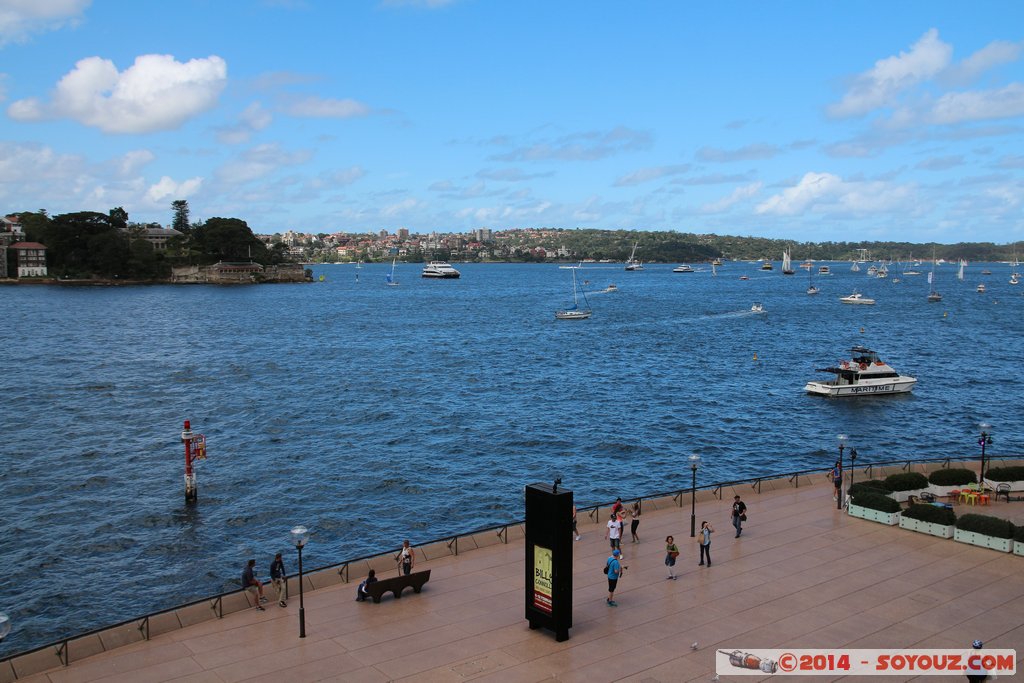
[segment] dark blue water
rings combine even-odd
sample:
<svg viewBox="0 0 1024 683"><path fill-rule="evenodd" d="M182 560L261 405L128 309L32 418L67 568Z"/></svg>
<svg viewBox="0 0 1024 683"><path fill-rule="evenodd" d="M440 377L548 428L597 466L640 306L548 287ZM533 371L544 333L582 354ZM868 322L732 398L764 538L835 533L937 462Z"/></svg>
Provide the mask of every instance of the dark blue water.
<svg viewBox="0 0 1024 683"><path fill-rule="evenodd" d="M257 557L262 574L296 523L314 531L307 553L310 568L390 547L520 518L523 484L560 475L582 504L689 486L688 455L703 455L702 482L832 464L838 432L848 433L864 461L915 454L958 455L976 452L976 423L995 424L995 453L1018 451L1021 438L1019 370L1024 344L1024 286L1010 286L1008 265L993 264L987 278L974 266L961 284L949 265L936 273L944 302L928 305L926 276L907 277L897 285L836 264L833 276L815 278L823 293L809 298L806 274L761 273L754 264L729 263L718 273L673 274L669 265L629 274L617 266L581 270L595 314L587 321L554 321L553 312L571 302L571 271L548 265L460 265L462 280L421 280L418 265L398 266L399 287L384 286L385 266L322 266L325 283L244 287L166 286L111 288L7 287L0 341L5 350L0 539L0 609L13 617L14 632L0 647L0 655L231 588L247 556ZM805 396L801 387L855 344L869 345L897 369L920 379L912 396L833 401ZM199 504L183 505L181 426L185 418L208 437L209 459L199 465ZM838 303L856 287L879 302L872 308ZM750 313L753 301L763 302L767 314ZM614 281L619 293L597 293Z"/></svg>

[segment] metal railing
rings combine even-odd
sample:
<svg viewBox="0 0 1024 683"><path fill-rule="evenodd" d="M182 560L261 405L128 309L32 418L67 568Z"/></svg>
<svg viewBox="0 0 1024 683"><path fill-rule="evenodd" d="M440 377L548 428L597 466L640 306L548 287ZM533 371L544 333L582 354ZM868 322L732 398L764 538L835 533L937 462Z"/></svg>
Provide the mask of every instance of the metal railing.
<svg viewBox="0 0 1024 683"><path fill-rule="evenodd" d="M63 666L68 666L72 660L70 646L71 642L134 623L145 641L150 639L150 619L201 604L206 603L218 618L223 618L223 598L244 591L240 588L201 598L151 613L61 638L37 647L0 657L0 664L7 664L11 660L52 648ZM670 498L681 508L684 494L710 490L721 501L723 488L749 484L753 490L760 494L762 481L787 479L794 488L799 488L799 479L817 474L828 477L828 470L819 467L702 485L665 491L628 498L641 504L646 500ZM420 547L444 543L452 555L458 555L458 539L493 531L502 543L507 544L509 527L525 524L525 518L420 542L414 545ZM867 463L850 469L859 469L871 477L875 468L899 465L904 471L916 464L940 463L947 469L952 462L975 462L980 459L975 456L946 456L934 458L897 459ZM335 569L344 583L349 583L349 568L352 564L381 557L400 551L400 547L393 550L373 553L304 571L304 576ZM604 502L577 508L577 513L584 512L597 524L601 522L600 509L613 507L615 502ZM1024 459L1024 455L986 456L986 462ZM288 575L287 579L298 578L298 573ZM16 670L13 675L18 678Z"/></svg>

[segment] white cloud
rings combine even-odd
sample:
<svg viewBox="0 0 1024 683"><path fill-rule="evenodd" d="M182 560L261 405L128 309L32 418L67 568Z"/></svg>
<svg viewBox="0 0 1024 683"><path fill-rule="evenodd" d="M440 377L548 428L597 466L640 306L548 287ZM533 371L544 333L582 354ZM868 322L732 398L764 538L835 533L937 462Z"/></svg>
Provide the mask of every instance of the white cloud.
<svg viewBox="0 0 1024 683"><path fill-rule="evenodd" d="M550 140L539 141L522 146L509 152L493 156L492 159L503 161L590 161L602 159L620 153L645 149L651 146L651 137L648 132L633 130L623 126L606 131L590 131L570 134ZM504 145L508 141L503 137L494 138L494 144Z"/></svg>
<svg viewBox="0 0 1024 683"><path fill-rule="evenodd" d="M184 199L194 194L200 187L203 181L203 177L197 177L186 180L179 183L167 176L163 176L157 183L149 187L144 197L155 205L169 198L178 199Z"/></svg>
<svg viewBox="0 0 1024 683"><path fill-rule="evenodd" d="M0 5L0 46L15 42L24 42L31 34L60 28L68 24L75 23L92 0L1 0Z"/></svg>
<svg viewBox="0 0 1024 683"><path fill-rule="evenodd" d="M923 170L941 171L963 165L965 162L963 155L947 155L949 156L934 157L924 160L916 164L915 168Z"/></svg>
<svg viewBox="0 0 1024 683"><path fill-rule="evenodd" d="M267 176L284 167L300 165L312 158L312 152L308 150L300 150L292 152L284 150L277 144L264 144L253 147L245 152L237 159L227 163L216 170L216 178L223 183L230 185L243 184Z"/></svg>
<svg viewBox="0 0 1024 683"><path fill-rule="evenodd" d="M1012 83L1002 89L996 90L950 93L945 94L936 101L929 116L931 122L939 124L952 124L979 120L1014 117L1024 115L1024 84Z"/></svg>
<svg viewBox="0 0 1024 683"><path fill-rule="evenodd" d="M901 52L897 55L877 61L873 68L859 75L839 103L831 105L828 110L831 115L838 117L859 116L879 108L891 106L898 94L918 83L932 78L948 67L952 54L952 46L939 39L938 31L932 28L914 44L909 52Z"/></svg>
<svg viewBox="0 0 1024 683"><path fill-rule="evenodd" d="M299 117L326 118L349 118L365 116L371 113L370 108L363 103L352 99L344 99L324 98L313 96L309 96L289 103L285 108L286 113Z"/></svg>
<svg viewBox="0 0 1024 683"><path fill-rule="evenodd" d="M752 144L733 150L710 147L702 147L696 154L697 159L704 162L725 163L740 161L760 160L773 158L780 152L780 148L771 144Z"/></svg>
<svg viewBox="0 0 1024 683"><path fill-rule="evenodd" d="M751 198L759 192L763 185L760 181L735 188L730 194L716 201L705 204L701 207L701 213L720 213L730 208L741 201Z"/></svg>
<svg viewBox="0 0 1024 683"><path fill-rule="evenodd" d="M664 177L685 173L690 170L690 164L680 164L678 165L671 165L643 168L622 176L615 180L613 185L617 187L624 187L637 185Z"/></svg>
<svg viewBox="0 0 1024 683"><path fill-rule="evenodd" d="M958 64L951 66L943 76L943 80L958 84L965 84L975 81L982 73L1000 65L1017 61L1020 57L1023 46L1019 43L1014 43L1006 41L994 41L976 52Z"/></svg>
<svg viewBox="0 0 1024 683"><path fill-rule="evenodd" d="M232 125L217 128L217 137L220 142L227 144L239 144L248 142L254 133L264 129L274 120L272 114L262 107L261 103L253 102L240 114L236 123Z"/></svg>
<svg viewBox="0 0 1024 683"><path fill-rule="evenodd" d="M808 172L795 186L787 188L781 193L774 195L755 207L756 213L792 216L811 212L861 215L909 208L912 204L914 188L908 185L898 185L885 181L845 181L835 174Z"/></svg>
<svg viewBox="0 0 1024 683"><path fill-rule="evenodd" d="M116 166L116 173L122 177L129 177L134 175L143 167L153 161L156 157L150 150L131 150L115 160Z"/></svg>
<svg viewBox="0 0 1024 683"><path fill-rule="evenodd" d="M49 105L34 98L16 101L8 109L8 114L16 120L27 121L66 117L109 133L144 133L177 128L190 118L214 106L226 83L227 67L223 59L216 56L180 63L171 55L150 55L138 56L133 65L120 73L112 61L97 57L91 57L78 61L74 69L59 80Z"/></svg>

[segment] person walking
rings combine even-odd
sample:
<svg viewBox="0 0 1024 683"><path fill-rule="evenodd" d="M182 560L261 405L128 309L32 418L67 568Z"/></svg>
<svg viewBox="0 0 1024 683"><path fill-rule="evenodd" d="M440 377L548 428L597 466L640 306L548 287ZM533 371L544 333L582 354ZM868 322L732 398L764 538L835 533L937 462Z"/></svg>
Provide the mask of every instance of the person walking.
<svg viewBox="0 0 1024 683"><path fill-rule="evenodd" d="M574 540L579 541L581 537L578 531L577 520L577 509L574 503L572 510L572 531L574 535Z"/></svg>
<svg viewBox="0 0 1024 683"><path fill-rule="evenodd" d="M742 501L740 496L736 494L732 507L732 522L736 532L735 538L739 538L742 532L742 522L746 520L746 505Z"/></svg>
<svg viewBox="0 0 1024 683"><path fill-rule="evenodd" d="M637 534L637 530L639 526L641 514L642 513L640 500L638 500L630 507L630 514L632 518L631 525L632 543L638 543L640 539Z"/></svg>
<svg viewBox="0 0 1024 683"><path fill-rule="evenodd" d="M285 598L286 594L286 587L287 579L286 572L284 567L281 553L277 553L273 561L270 566L270 574L273 586L275 590L279 606L283 608L287 606Z"/></svg>
<svg viewBox="0 0 1024 683"><path fill-rule="evenodd" d="M617 583L626 568L621 563L621 550L615 549L607 560L605 570L608 580L608 597L606 602L609 606L616 607L617 603L614 599L614 593L617 587Z"/></svg>
<svg viewBox="0 0 1024 683"><path fill-rule="evenodd" d="M834 486L834 495L833 500L838 501L841 494L843 479L843 471L840 462L836 461L834 466L830 472Z"/></svg>
<svg viewBox="0 0 1024 683"><path fill-rule="evenodd" d="M989 676L987 671L983 669L979 670L970 670L973 672L967 674L968 681L972 683L982 683L987 680L988 680ZM975 650L981 650L983 647L983 642L980 640L974 640L971 647Z"/></svg>
<svg viewBox="0 0 1024 683"><path fill-rule="evenodd" d="M706 557L707 562L707 566L711 567L710 549L711 539L711 535L714 531L712 525L706 521L702 521L700 532L698 536L698 542L700 546L700 559L699 566L704 566Z"/></svg>
<svg viewBox="0 0 1024 683"><path fill-rule="evenodd" d="M678 579L674 569L679 552L678 546L674 542L674 537L670 535L666 537L665 541L666 545L666 551L665 564L668 568L668 574L667 579L674 580Z"/></svg>
<svg viewBox="0 0 1024 683"><path fill-rule="evenodd" d="M400 572L407 576L411 573L415 562L415 553L408 539L403 541L403 545L399 553L395 558Z"/></svg>
<svg viewBox="0 0 1024 683"><path fill-rule="evenodd" d="M612 513L608 522L605 537L610 543L610 548L613 550L617 550L621 549L620 543L622 526L618 516L614 513Z"/></svg>
<svg viewBox="0 0 1024 683"><path fill-rule="evenodd" d="M256 609L260 611L264 611L262 604L268 601L264 595L262 583L254 576L255 559L249 559L242 573L242 583L243 589L253 594L256 599Z"/></svg>

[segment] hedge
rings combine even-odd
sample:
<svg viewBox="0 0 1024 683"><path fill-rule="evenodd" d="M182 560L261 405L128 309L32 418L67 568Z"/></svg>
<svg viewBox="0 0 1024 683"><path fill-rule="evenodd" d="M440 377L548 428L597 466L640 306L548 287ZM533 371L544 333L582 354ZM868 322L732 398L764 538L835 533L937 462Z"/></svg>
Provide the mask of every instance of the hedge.
<svg viewBox="0 0 1024 683"><path fill-rule="evenodd" d="M885 480L886 487L893 491L907 491L927 488L929 479L920 473L910 472L889 475Z"/></svg>
<svg viewBox="0 0 1024 683"><path fill-rule="evenodd" d="M929 475L928 480L931 484L938 486L961 486L973 483L977 483L977 476L975 472L971 470L963 468L952 468L948 469L941 469L934 471Z"/></svg>
<svg viewBox="0 0 1024 683"><path fill-rule="evenodd" d="M956 519L956 528L964 531L968 531L1003 539L1010 539L1014 537L1015 526L1007 520L987 515L973 514L966 514Z"/></svg>
<svg viewBox="0 0 1024 683"><path fill-rule="evenodd" d="M864 492L856 495L852 500L853 504L862 507L888 513L895 513L901 511L901 504L888 496L880 493L868 492Z"/></svg>
<svg viewBox="0 0 1024 683"><path fill-rule="evenodd" d="M852 497L863 493L877 493L888 494L890 491L884 482L880 480L857 481L849 487L849 492Z"/></svg>
<svg viewBox="0 0 1024 683"><path fill-rule="evenodd" d="M927 504L914 504L902 512L903 517L946 526L955 524L956 518L954 511L948 508Z"/></svg>
<svg viewBox="0 0 1024 683"><path fill-rule="evenodd" d="M986 478L992 481L1003 482L1016 481L1020 481L1024 480L1024 466L1007 466L1005 467L998 467L992 468L986 471Z"/></svg>

